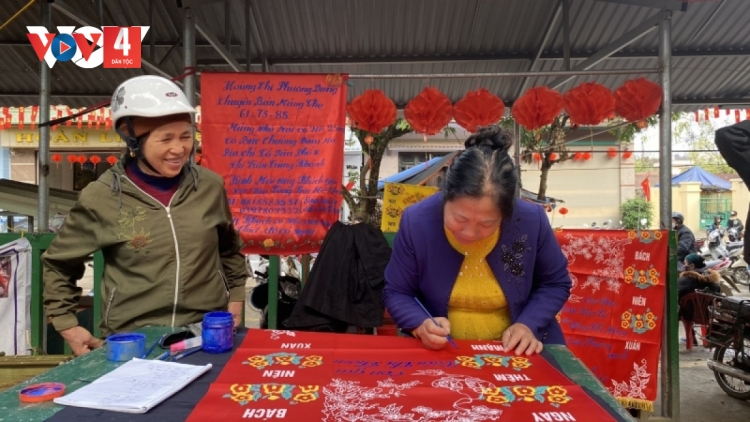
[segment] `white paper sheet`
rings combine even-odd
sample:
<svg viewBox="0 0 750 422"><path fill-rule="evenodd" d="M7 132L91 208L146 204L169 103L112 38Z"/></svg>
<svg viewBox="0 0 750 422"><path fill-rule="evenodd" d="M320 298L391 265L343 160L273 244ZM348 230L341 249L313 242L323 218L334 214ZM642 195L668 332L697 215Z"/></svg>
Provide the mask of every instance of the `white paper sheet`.
<svg viewBox="0 0 750 422"><path fill-rule="evenodd" d="M200 366L154 360L133 359L88 385L60 398L53 400L58 404L131 413L145 413L184 387L204 373L211 369L212 365Z"/></svg>

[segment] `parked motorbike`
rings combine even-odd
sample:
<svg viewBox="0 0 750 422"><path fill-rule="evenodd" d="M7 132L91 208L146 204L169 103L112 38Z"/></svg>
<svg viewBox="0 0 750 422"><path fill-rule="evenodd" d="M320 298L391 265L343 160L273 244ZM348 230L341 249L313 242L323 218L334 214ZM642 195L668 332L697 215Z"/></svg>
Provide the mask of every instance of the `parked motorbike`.
<svg viewBox="0 0 750 422"><path fill-rule="evenodd" d="M746 261L744 259L744 253L743 248L737 252L733 263L730 268L731 268L734 279L738 283L746 286L750 286L750 274L748 274L748 270Z"/></svg>
<svg viewBox="0 0 750 422"><path fill-rule="evenodd" d="M732 288L733 289L740 294L740 292L733 275L733 271L730 269L732 262L729 258L722 258L722 259L705 262L705 268L716 271L720 276L720 286L722 294L729 296L733 296Z"/></svg>
<svg viewBox="0 0 750 422"><path fill-rule="evenodd" d="M740 242L744 239L742 239L742 234L734 227L727 229L727 235L729 242Z"/></svg>
<svg viewBox="0 0 750 422"><path fill-rule="evenodd" d="M703 339L715 348L712 358L708 360L707 365L714 373L717 382L724 392L730 396L742 400L750 400L750 299L718 296L710 293L698 292L698 294L704 296L709 304L707 311L711 321L708 328L708 335Z"/></svg>
<svg viewBox="0 0 750 422"><path fill-rule="evenodd" d="M277 326L283 327L285 321L289 318L298 299L302 287L300 277L302 265L296 257L290 256L281 258L281 266L278 279L277 312ZM258 270L254 271L255 278L258 284L248 295L248 302L256 309L261 312L260 324L260 328L268 329L268 317L269 291L268 279L269 275L268 270L268 256L261 256L261 261L258 267Z"/></svg>

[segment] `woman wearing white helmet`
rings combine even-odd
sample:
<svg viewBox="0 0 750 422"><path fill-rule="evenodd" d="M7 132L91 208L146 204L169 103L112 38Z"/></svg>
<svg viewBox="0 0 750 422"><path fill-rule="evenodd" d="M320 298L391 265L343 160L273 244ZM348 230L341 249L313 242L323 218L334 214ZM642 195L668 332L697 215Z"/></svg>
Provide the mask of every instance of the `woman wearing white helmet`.
<svg viewBox="0 0 750 422"><path fill-rule="evenodd" d="M102 283L102 318L100 326L103 337L117 332L130 331L146 325L183 326L201 321L205 312L227 309L234 314L236 326L242 313L246 269L239 236L235 230L221 176L209 170L192 165L190 158L194 152L191 117L196 112L177 85L161 76L140 76L124 82L115 90L111 105L116 130L128 147L123 159L84 189L57 236L43 256L46 314L77 356L102 344L84 328L79 326L75 311L81 292L75 283L83 274L83 264L93 252L100 250L104 253L105 267Z"/></svg>

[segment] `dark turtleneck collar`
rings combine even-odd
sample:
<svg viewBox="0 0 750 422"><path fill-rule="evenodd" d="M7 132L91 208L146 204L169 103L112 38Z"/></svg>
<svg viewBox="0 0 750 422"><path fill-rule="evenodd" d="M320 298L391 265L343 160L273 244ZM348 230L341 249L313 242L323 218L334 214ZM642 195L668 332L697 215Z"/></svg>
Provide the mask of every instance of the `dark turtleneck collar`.
<svg viewBox="0 0 750 422"><path fill-rule="evenodd" d="M142 181L160 191L165 192L174 188L180 182L181 174L171 178L155 176L144 173L137 164L135 159L128 164L127 169Z"/></svg>

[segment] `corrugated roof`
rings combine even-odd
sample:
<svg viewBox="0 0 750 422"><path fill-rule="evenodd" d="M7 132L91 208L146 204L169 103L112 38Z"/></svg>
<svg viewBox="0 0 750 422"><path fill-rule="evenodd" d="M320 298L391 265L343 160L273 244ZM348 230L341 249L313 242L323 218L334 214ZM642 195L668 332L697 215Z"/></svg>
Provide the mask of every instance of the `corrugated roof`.
<svg viewBox="0 0 750 422"><path fill-rule="evenodd" d="M249 49L254 71L260 71L261 56L267 60L272 72L357 73L446 73L511 72L527 70L540 47L546 27L556 8L554 0L409 0L262 0L251 0L251 34ZM750 14L750 0L724 0L689 4L687 11L673 11L673 93L677 110L688 111L716 105L715 98L743 101L750 93L750 27L744 22ZM101 19L98 0L62 1L55 2L92 25L152 25L143 45L143 57L154 62L170 76L182 73L182 48L178 45L169 56L170 47L178 42L182 31L181 10L172 1L154 1L154 15L149 19L149 0L105 1ZM570 20L571 62L573 66L655 15L658 9L597 0L571 1ZM0 31L0 107L37 104L39 62L26 37L26 26L41 23L39 1ZM78 108L106 99L121 81L151 69L82 69L71 63L57 63L52 70L52 101ZM468 91L483 86L510 103L518 96L523 78L497 78L491 79L355 80L351 98L369 88L383 89L398 105L403 105L427 85L435 85L456 102ZM653 30L592 69L636 69L657 67L658 31ZM192 8L200 25L222 43L226 43L225 3L213 1ZM245 1L230 0L230 54L242 65L245 61ZM561 17L557 19L538 69L557 70L563 69ZM196 32L198 70L231 71L205 39ZM630 76L579 77L561 87L563 91L579 81L595 79L614 89ZM28 3L24 0L0 1L0 21L4 21ZM82 25L52 8L53 25ZM550 83L556 78L533 78L530 85ZM152 57L149 47L152 37L156 46Z"/></svg>

